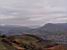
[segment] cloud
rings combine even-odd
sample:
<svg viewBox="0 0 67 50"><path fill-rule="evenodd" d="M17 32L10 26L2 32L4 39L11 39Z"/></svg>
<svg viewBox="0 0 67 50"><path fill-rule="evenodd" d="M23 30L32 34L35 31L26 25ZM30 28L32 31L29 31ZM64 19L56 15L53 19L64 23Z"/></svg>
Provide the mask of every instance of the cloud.
<svg viewBox="0 0 67 50"><path fill-rule="evenodd" d="M67 18L58 18L56 19L51 20L53 21L48 21L51 23L67 23Z"/></svg>
<svg viewBox="0 0 67 50"><path fill-rule="evenodd" d="M67 18L67 4L66 6L67 2L66 4L67 1L65 0L0 0L0 24L5 24L9 25L7 24L16 25L29 26L29 27L34 26L34 27L41 26L42 25L50 22L51 23L61 23L62 22L63 23L67 21L65 18Z"/></svg>

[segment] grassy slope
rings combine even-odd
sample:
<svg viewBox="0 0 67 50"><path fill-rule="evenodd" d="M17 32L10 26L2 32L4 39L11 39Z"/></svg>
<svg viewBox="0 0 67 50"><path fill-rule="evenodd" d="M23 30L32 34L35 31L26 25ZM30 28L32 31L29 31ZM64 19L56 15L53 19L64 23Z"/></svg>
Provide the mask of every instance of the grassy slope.
<svg viewBox="0 0 67 50"><path fill-rule="evenodd" d="M7 50L7 49L3 44L1 41L2 38L0 36L0 50Z"/></svg>
<svg viewBox="0 0 67 50"><path fill-rule="evenodd" d="M12 46L9 46L1 41L2 39L0 36L0 50L14 50L16 49Z"/></svg>
<svg viewBox="0 0 67 50"><path fill-rule="evenodd" d="M45 40L45 41L41 39L34 36L24 35L26 36L14 36L8 37L9 39L7 40L12 40L17 42L20 43L16 46L23 48L25 48L27 50L40 50L38 49L42 50L44 48L48 47L50 45L54 45L55 47L55 43L54 43L51 41ZM17 50L17 48L13 47L16 45L13 44L12 46L8 45L7 44L2 42L1 40L4 38L0 37L0 50ZM5 39L7 39L6 37Z"/></svg>
<svg viewBox="0 0 67 50"><path fill-rule="evenodd" d="M24 36L14 36L14 38L13 39L21 44L19 46L23 47L21 48L26 48L30 50L37 50L45 48L49 45L54 45L56 43L53 43L53 42L49 40L50 41L47 40L43 41L43 39L38 38L34 36L26 35ZM12 39L12 38L11 37L11 39Z"/></svg>

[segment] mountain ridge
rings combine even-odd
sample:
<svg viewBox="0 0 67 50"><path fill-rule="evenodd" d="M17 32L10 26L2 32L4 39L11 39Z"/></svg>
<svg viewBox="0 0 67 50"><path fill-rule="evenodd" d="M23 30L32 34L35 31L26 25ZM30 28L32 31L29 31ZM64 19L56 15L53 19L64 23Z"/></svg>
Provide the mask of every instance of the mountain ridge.
<svg viewBox="0 0 67 50"><path fill-rule="evenodd" d="M19 35L26 34L32 34L40 37L44 39L55 40L58 42L59 42L59 41L63 43L67 43L67 39L66 41L67 37L67 33L66 35L67 31L67 23L63 23L55 24L49 23L41 27L34 29L33 29L26 27L19 27L15 26L17 27L11 26L9 26L5 27L7 26L3 26L1 27L0 25L0 33L2 33L8 35L14 35L21 34Z"/></svg>

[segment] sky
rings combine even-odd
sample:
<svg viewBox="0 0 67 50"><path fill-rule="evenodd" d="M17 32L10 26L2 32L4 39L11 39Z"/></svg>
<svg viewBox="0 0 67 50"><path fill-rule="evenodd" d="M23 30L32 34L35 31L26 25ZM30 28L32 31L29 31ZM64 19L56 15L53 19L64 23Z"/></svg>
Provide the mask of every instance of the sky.
<svg viewBox="0 0 67 50"><path fill-rule="evenodd" d="M0 25L17 25L21 26L34 27L39 27L48 23L66 23L67 21L67 0L0 0Z"/></svg>

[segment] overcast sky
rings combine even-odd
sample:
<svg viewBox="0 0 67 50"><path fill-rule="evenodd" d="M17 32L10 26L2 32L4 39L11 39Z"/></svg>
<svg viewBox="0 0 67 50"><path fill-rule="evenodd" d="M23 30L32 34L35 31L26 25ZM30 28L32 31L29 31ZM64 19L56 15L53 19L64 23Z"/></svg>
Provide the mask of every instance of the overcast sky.
<svg viewBox="0 0 67 50"><path fill-rule="evenodd" d="M66 23L67 21L67 0L0 0L0 25L17 25L26 26L33 27L31 26L37 27L43 25L47 23Z"/></svg>

